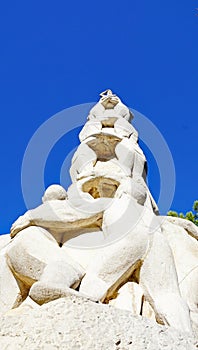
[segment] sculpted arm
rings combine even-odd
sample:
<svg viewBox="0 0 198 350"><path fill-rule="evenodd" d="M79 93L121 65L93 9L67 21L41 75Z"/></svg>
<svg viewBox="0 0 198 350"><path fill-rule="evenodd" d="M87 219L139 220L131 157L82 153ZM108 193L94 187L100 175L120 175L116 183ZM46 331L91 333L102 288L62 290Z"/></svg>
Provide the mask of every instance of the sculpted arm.
<svg viewBox="0 0 198 350"><path fill-rule="evenodd" d="M10 234L11 238L15 237L16 234L20 231L24 229L29 226L30 226L30 222L28 212L29 214L29 211L27 212L23 215L18 218L12 225L10 230Z"/></svg>
<svg viewBox="0 0 198 350"><path fill-rule="evenodd" d="M49 206L46 202L35 209L30 210L28 211L23 215L18 218L13 224L10 231L11 232L10 234L12 238L19 232L28 227L33 225L37 226L41 226L42 221L54 221L54 220L56 216L52 209L51 211Z"/></svg>
<svg viewBox="0 0 198 350"><path fill-rule="evenodd" d="M19 232L29 226L39 226L43 228L49 229L63 229L66 231L76 229L81 229L91 227L100 227L102 220L102 213L92 214L84 213L76 210L70 206L66 200L64 201L55 200L53 201L47 202L41 205L35 209L27 211L24 215L18 218L14 223L11 228L11 236L12 238Z"/></svg>

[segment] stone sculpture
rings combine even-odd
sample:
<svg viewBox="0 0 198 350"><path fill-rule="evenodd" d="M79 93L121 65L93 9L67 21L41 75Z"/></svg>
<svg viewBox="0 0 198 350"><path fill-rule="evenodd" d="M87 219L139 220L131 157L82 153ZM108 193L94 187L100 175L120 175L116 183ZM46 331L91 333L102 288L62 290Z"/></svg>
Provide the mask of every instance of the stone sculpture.
<svg viewBox="0 0 198 350"><path fill-rule="evenodd" d="M119 295L128 287L121 287L127 283L131 283L125 301L131 297L135 305L132 309L134 312L148 316L155 315L157 322L169 325L184 331L191 332L191 319L197 323L197 294L190 291L190 282L195 285L198 279L197 272L198 261L197 256L192 257L192 249L197 250L197 242L198 232L192 224L187 232L179 223L175 224L167 218L159 217L157 206L146 184L146 159L138 144L138 133L130 123L133 116L129 110L111 90L107 90L101 94L101 100L89 111L88 120L79 135L81 143L73 157L70 172L73 183L66 192L60 185L52 185L46 191L43 197L43 204L19 217L11 228L11 240L2 251L2 258L7 269L13 273L8 276L15 286L14 293L7 308L18 307L28 296L38 304L44 303L71 294L81 295L95 301L118 304L124 307ZM187 243L190 260L189 266L179 257L177 245L171 235L171 231L179 231L178 226L185 239L182 250L184 256ZM189 237L188 232L193 232L195 238ZM85 247L90 249L79 249L79 246Z"/></svg>

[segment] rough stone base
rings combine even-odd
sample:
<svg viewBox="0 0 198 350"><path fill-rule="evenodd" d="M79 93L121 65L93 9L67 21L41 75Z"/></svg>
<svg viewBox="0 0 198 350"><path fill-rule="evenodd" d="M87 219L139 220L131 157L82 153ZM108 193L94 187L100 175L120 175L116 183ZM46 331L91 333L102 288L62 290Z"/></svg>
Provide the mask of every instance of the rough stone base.
<svg viewBox="0 0 198 350"><path fill-rule="evenodd" d="M31 304L10 311L1 318L0 325L0 350L17 350L21 349L26 350L49 350L62 349L75 350L79 349L86 350L126 350L130 349L137 350L190 350L197 349L195 340L187 334L183 334L172 328L159 325L151 321L138 316L133 316L130 312L116 309L109 305L97 304L88 300L73 296L64 298L53 301L40 307L32 308Z"/></svg>

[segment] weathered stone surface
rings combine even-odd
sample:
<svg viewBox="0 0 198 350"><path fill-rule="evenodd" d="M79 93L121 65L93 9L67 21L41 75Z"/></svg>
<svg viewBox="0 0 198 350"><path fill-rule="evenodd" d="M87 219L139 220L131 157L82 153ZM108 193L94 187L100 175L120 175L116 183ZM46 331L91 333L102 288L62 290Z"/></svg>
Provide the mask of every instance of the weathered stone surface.
<svg viewBox="0 0 198 350"><path fill-rule="evenodd" d="M51 233L55 235L53 229L58 231L58 234L73 230L76 231L86 228L93 227L101 227L102 212L95 215L91 214L88 212L81 212L77 210L71 206L68 200L51 200L46 202L45 202L37 208L27 211L23 216L19 217L11 227L11 237L13 237L19 232L29 226L37 226L48 229Z"/></svg>
<svg viewBox="0 0 198 350"><path fill-rule="evenodd" d="M132 197L128 193L124 192L118 197L114 198L109 206L104 212L103 219L102 228L107 237L113 236L118 238L118 239L126 235L131 236L135 231L140 229L145 232L149 240L149 234L154 232L160 227L160 222L158 217L152 213L150 206L151 206L149 196L147 196L144 206L137 203L136 199Z"/></svg>
<svg viewBox="0 0 198 350"><path fill-rule="evenodd" d="M89 137L93 137L94 136L99 135L102 133L108 135L108 134L115 137L122 139L125 137L130 137L133 139L134 143L137 142L138 136L138 134L131 124L126 121L126 119L124 123L124 119L118 118L118 119L114 124L112 123L111 127L109 126L103 126L105 125L104 121L107 119L103 117L88 121L84 126L79 134L79 138L81 142L85 142ZM110 119L114 120L114 116Z"/></svg>
<svg viewBox="0 0 198 350"><path fill-rule="evenodd" d="M131 147L131 143L129 139L125 138L116 146L115 151L116 158L117 158L121 165L121 167L123 166L130 169L130 177L131 175L134 164L135 156L135 150Z"/></svg>
<svg viewBox="0 0 198 350"><path fill-rule="evenodd" d="M89 120L103 116L108 116L125 118L128 122L129 120L130 122L133 117L132 113L129 110L121 101L118 96L112 93L112 91L108 89L100 94L101 98L99 102L91 109L89 114L88 117Z"/></svg>
<svg viewBox="0 0 198 350"><path fill-rule="evenodd" d="M116 298L109 301L109 304L119 309L126 310L127 310L133 313L133 315L140 315L142 307L143 301L143 292L141 288L138 283L132 282L127 282L126 284L121 287L118 291L118 294Z"/></svg>
<svg viewBox="0 0 198 350"><path fill-rule="evenodd" d="M126 284L121 287L118 291L118 294L116 298L109 301L109 304L119 309L126 310L127 310L133 313L133 315L142 315L142 316L150 319L155 320L155 315L154 311L148 302L145 298L144 293L140 285L135 282L127 282Z"/></svg>
<svg viewBox="0 0 198 350"><path fill-rule="evenodd" d="M68 287L76 285L77 286L85 273L83 267L71 258L73 257L67 255L66 252L59 247L55 239L44 229L37 227L28 227L17 235L10 246L6 250L7 261L15 276L19 281L23 282L27 289L31 287L37 280L57 284L56 286L64 284Z"/></svg>
<svg viewBox="0 0 198 350"><path fill-rule="evenodd" d="M83 183L82 188L83 192L85 192L89 193L94 199L104 197L109 198L113 198L117 189L118 188L120 183L114 179L102 177L96 177L94 178L89 180Z"/></svg>
<svg viewBox="0 0 198 350"><path fill-rule="evenodd" d="M179 221L173 221L174 223L171 222L167 216L166 218L162 219L162 230L163 234L166 238L171 248L173 254L177 272L180 291L183 297L187 302L190 312L191 319L198 336L198 307L197 309L198 301L198 244L197 240L189 235L187 230L183 229L185 227L192 230L192 226L185 222L181 225L175 224ZM186 220L180 219L186 221Z"/></svg>
<svg viewBox="0 0 198 350"><path fill-rule="evenodd" d="M20 312L15 310L2 317L0 323L0 346L1 350L54 350L58 349L73 350L101 350L105 349L114 350L143 350L147 349L152 350L192 350L196 349L196 343L193 338L170 327L161 326L149 320L137 316L133 316L130 312L116 309L107 305L100 305L74 296L70 296L49 303L35 309L28 307L19 308Z"/></svg>
<svg viewBox="0 0 198 350"><path fill-rule="evenodd" d="M97 159L98 160L102 161L106 161L116 157L115 150L116 147L119 142L120 144L121 139L111 135L106 135L100 134L90 140L87 140L87 145L96 153Z"/></svg>
<svg viewBox="0 0 198 350"><path fill-rule="evenodd" d="M182 218L167 216L166 219L168 221L184 228L190 235L196 239L198 239L198 227L192 222L188 220L186 220Z"/></svg>
<svg viewBox="0 0 198 350"><path fill-rule="evenodd" d="M9 243L11 239L9 234L3 234L1 235L0 236L0 250L2 249Z"/></svg>
<svg viewBox="0 0 198 350"><path fill-rule="evenodd" d="M59 285L50 281L39 281L34 283L30 289L29 293L29 297L36 303L39 305L42 305L51 301L54 300L64 297L72 295L76 295L79 293L75 291L75 290L68 287L63 284Z"/></svg>
<svg viewBox="0 0 198 350"><path fill-rule="evenodd" d="M0 255L0 315L4 314L5 312L9 310L14 306L16 305L20 298L20 290L16 280L13 275L9 267L8 266L5 252L5 248L1 250Z"/></svg>
<svg viewBox="0 0 198 350"><path fill-rule="evenodd" d="M137 130L133 127L134 126L125 119L123 118L118 118L114 125L114 129L116 134L119 136L120 135L123 139L123 137L127 137L127 138L131 137L131 140L132 138L135 144L138 140L138 134Z"/></svg>
<svg viewBox="0 0 198 350"><path fill-rule="evenodd" d="M53 259L59 257L59 247L56 241L49 232L39 227L28 227L20 232L11 243L9 247L7 247L6 252L7 261L10 267L16 276L29 287L36 281L40 278L46 265Z"/></svg>
<svg viewBox="0 0 198 350"><path fill-rule="evenodd" d="M72 159L72 163L70 169L70 175L73 182L74 182L78 179L87 176L91 176L93 173L93 168L97 160L97 156L95 152L85 143L82 143L78 148L74 155Z"/></svg>
<svg viewBox="0 0 198 350"><path fill-rule="evenodd" d="M104 127L114 127L115 123L118 119L117 117L105 117L107 118L103 118L101 119L102 127L106 128Z"/></svg>
<svg viewBox="0 0 198 350"><path fill-rule="evenodd" d="M82 191L82 187L85 182L94 178L95 177L90 177L77 181L78 182L72 184L68 189L68 199L71 205L81 212L88 212L93 215L101 212L105 210L106 206L108 206L109 202L113 200L114 199L104 198L98 198L94 199L88 192L84 192Z"/></svg>
<svg viewBox="0 0 198 350"><path fill-rule="evenodd" d="M89 137L97 134L104 133L113 135L121 138L128 137L132 136L134 142L137 142L138 134L134 127L129 123L132 118L132 114L126 106L124 106L120 101L114 108L110 109L105 109L101 103L96 104L90 112L88 117L88 121L83 128L79 134L79 138L81 142L85 140Z"/></svg>
<svg viewBox="0 0 198 350"><path fill-rule="evenodd" d="M102 166L105 171L113 174L112 169L114 163L117 163L118 167L123 171L124 169L124 176L131 176L133 170L133 177L141 177L144 175L144 171L146 159L143 153L137 144L135 144L132 138L125 138L122 140L117 137L109 135L98 134L94 137L90 137L87 139L87 143L82 143L77 150L74 155L72 160L72 164L70 172L73 181L76 181L76 179L81 179L82 177L95 175L98 171L98 166L103 162ZM107 162L112 159L115 162ZM114 177L116 174L114 171Z"/></svg>
<svg viewBox="0 0 198 350"><path fill-rule="evenodd" d="M174 263L174 259L173 254L166 240L160 232L155 232L153 236L153 241L150 249L145 259L140 271L140 286L142 287L145 296L155 311L157 320L163 322L164 324L171 325L180 330L185 330L190 332L191 326L189 316L189 310L185 301L181 298L179 289L176 269Z"/></svg>
<svg viewBox="0 0 198 350"><path fill-rule="evenodd" d="M97 161L93 168L91 176L92 174L92 176L99 177L97 176L110 177L118 181L121 181L119 180L128 177L126 176L131 176L131 169L130 169L123 165L115 158L112 159L105 162L101 161ZM89 178L90 174L86 173Z"/></svg>
<svg viewBox="0 0 198 350"><path fill-rule="evenodd" d="M173 230L170 226L166 235L166 225L162 233L162 222L156 214L158 210L146 183L146 159L138 144L138 134L130 124L131 112L110 89L102 92L100 102L91 110L86 123L80 134L81 143L72 160L71 174L73 182L67 192L59 185L49 186L43 198L44 203L35 209L29 211L17 220L11 228L11 235L14 239L8 244L5 251L8 264L18 282L22 300L29 296L39 304L71 294L81 293L90 298L106 303L120 292L120 297L125 287L119 292L120 286L129 281L133 282L132 300L136 304L133 308L137 313L150 314L149 305L153 308L158 321L176 327L181 330L191 332L189 308L192 316L197 319L195 294L191 293L189 307L186 302L189 287L192 281L191 276L196 279L196 265L192 265L193 271L182 267L181 255L178 259L178 273L174 257L174 245L169 237L169 230ZM78 254L76 247L80 247L87 248L87 258L82 252ZM183 273L179 290L178 277L180 268ZM180 288L183 288L184 300L180 294ZM84 238L89 238L87 247ZM73 290L79 286L79 292ZM197 231L191 227L189 231Z"/></svg>
<svg viewBox="0 0 198 350"><path fill-rule="evenodd" d="M146 184L142 178L133 178L127 177L129 178L122 179L120 182L120 184L115 194L115 198L119 198L123 196L123 193L126 194L130 195L132 198L136 200L138 204L145 205L147 197L150 202L150 194L146 185ZM152 212L151 215L152 217Z"/></svg>
<svg viewBox="0 0 198 350"><path fill-rule="evenodd" d="M113 244L106 247L101 250L96 254L94 259L87 268L87 272L80 285L80 292L97 300L111 299L115 294L121 285L126 282L136 268L140 265L141 261L147 252L149 244L146 232L135 230L131 235L129 234Z"/></svg>
<svg viewBox="0 0 198 350"><path fill-rule="evenodd" d="M67 193L65 189L61 186L56 184L49 186L46 190L42 199L43 203L47 201L54 200L65 200L67 197Z"/></svg>
<svg viewBox="0 0 198 350"><path fill-rule="evenodd" d="M79 134L79 138L80 142L82 142L86 140L87 138L97 134L100 134L102 129L102 123L98 120L91 120L87 122L86 123L82 129Z"/></svg>
<svg viewBox="0 0 198 350"><path fill-rule="evenodd" d="M114 94L113 94L111 90L107 89L107 90L101 93L100 96L101 96L100 103L104 106L105 110L111 109L115 109L114 108L120 101L120 99Z"/></svg>
<svg viewBox="0 0 198 350"><path fill-rule="evenodd" d="M114 108L114 112L117 113L115 114L126 120L129 122L131 122L131 121L134 117L134 116L130 110L120 101Z"/></svg>
<svg viewBox="0 0 198 350"><path fill-rule="evenodd" d="M163 218L162 227L162 233L167 239L172 251L176 265L177 275L178 275L180 292L182 293L182 295L187 302L190 310L191 318L194 327L196 330L198 324L197 321L197 307L198 299L197 301L198 292L197 288L198 284L198 244L196 240L189 236L187 232L180 226L170 223L168 219ZM127 287L123 286L119 292L121 295L121 300L118 295L118 300L113 302L113 303L121 306L125 309L125 305L131 305L133 293L131 297L130 293L122 293ZM153 313L149 314L151 310L145 311L145 307L143 307L143 315L146 317L153 317ZM152 265L157 267L161 264L158 260L159 248L157 248L155 255L158 263ZM173 288L173 281L176 281L176 277L170 279L170 275L167 275L168 281L170 280ZM163 244L163 239L159 242L164 255L165 248ZM163 291L166 293L168 289L168 284L166 283L167 290ZM124 304L119 302L124 298ZM167 258L163 260L167 263ZM161 270L159 275L162 275L162 270ZM162 286L162 283L159 283L159 286ZM165 282L165 279L163 274L163 278ZM171 265L169 264L169 270ZM116 261L113 259L114 263Z"/></svg>

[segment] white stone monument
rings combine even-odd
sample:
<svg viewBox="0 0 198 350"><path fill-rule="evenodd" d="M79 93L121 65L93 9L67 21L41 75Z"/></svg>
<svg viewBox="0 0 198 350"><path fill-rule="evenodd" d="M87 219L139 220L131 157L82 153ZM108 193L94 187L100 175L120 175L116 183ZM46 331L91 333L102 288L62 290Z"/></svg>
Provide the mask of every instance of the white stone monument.
<svg viewBox="0 0 198 350"><path fill-rule="evenodd" d="M198 228L186 220L160 216L155 202L146 184L146 159L138 144L138 134L130 122L133 117L131 112L110 89L102 93L99 101L90 111L88 119L79 135L81 143L73 156L70 172L72 184L67 191L59 185L52 185L46 191L42 199L43 203L35 209L30 210L16 220L11 228L11 240L1 249L0 294L1 313L17 307L31 299L39 305L72 294L83 296L92 300L111 304L117 307L129 310L136 314L154 318L160 323L172 326L182 331L191 332L191 322L194 327L198 326L197 306L198 302ZM5 280L7 293L5 294Z"/></svg>

